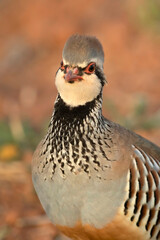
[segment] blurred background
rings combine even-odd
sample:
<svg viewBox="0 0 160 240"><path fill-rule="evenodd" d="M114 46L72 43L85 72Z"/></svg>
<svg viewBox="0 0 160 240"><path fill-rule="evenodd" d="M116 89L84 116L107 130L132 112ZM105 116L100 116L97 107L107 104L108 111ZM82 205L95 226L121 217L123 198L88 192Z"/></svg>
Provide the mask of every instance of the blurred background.
<svg viewBox="0 0 160 240"><path fill-rule="evenodd" d="M54 83L55 74L60 64L62 51L65 41L71 34L78 33L96 35L103 45L105 54L105 62L104 69L107 76L108 84L104 90L103 112L105 116L135 131L159 145L160 145L160 50L159 46L160 40L160 0L137 0L121 0L117 1L109 0L81 0L76 1L68 0L34 0L22 1L0 0L0 23L1 27L0 36L0 240L30 240L34 239L53 240L56 232L45 216L33 188L31 180L31 161L33 152L38 142L46 132L53 108L54 101L57 93Z"/></svg>

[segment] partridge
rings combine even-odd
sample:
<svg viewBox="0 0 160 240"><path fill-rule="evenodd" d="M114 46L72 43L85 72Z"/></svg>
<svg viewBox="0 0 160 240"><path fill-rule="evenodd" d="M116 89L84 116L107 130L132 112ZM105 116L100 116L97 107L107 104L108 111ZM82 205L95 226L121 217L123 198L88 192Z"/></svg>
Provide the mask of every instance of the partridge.
<svg viewBox="0 0 160 240"><path fill-rule="evenodd" d="M72 239L93 240L155 240L160 239L160 163L160 148L146 139L103 117L102 112L102 91L106 81L103 69L104 55L102 46L98 39L92 36L76 35L72 35L67 41L64 47L60 66L56 74L55 81L58 92L47 134L38 146L33 156L32 175L34 186L41 203L49 218L58 229L62 233Z"/></svg>

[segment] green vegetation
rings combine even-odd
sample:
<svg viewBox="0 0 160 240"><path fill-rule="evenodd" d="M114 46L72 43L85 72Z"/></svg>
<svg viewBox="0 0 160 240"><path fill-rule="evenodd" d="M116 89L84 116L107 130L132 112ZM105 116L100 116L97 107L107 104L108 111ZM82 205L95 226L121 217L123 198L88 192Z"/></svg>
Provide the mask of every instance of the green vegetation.
<svg viewBox="0 0 160 240"><path fill-rule="evenodd" d="M119 112L119 111L114 102L110 100L105 99L105 107L106 107L109 114L113 120L127 128L132 130L136 130L140 129L149 130L153 129L158 128L160 127L160 110L151 115L150 115L148 110L149 108L147 100L143 97L138 97L136 102L133 108L126 116L122 116Z"/></svg>
<svg viewBox="0 0 160 240"><path fill-rule="evenodd" d="M0 123L0 160L5 161L12 160L16 160L20 159L24 152L29 150L30 151L34 151L41 138L45 135L44 134L43 130L37 129L28 121L23 121L17 124L18 123L12 123L11 121L7 120L1 120ZM43 126L42 129L44 129ZM45 129L46 131L46 126Z"/></svg>
<svg viewBox="0 0 160 240"><path fill-rule="evenodd" d="M146 1L142 1L137 4L135 18L135 22L137 22L143 27L146 29L148 29L152 30L157 33L160 33L160 1L158 0L152 0L154 1L148 0L144 0Z"/></svg>

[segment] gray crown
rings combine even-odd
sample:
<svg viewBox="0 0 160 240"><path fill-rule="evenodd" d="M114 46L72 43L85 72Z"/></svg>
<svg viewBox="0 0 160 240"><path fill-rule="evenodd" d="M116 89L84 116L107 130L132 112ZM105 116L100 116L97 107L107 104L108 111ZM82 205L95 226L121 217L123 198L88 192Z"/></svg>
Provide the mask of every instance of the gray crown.
<svg viewBox="0 0 160 240"><path fill-rule="evenodd" d="M81 35L75 34L77 35L72 35L67 41L65 44L63 51L63 58L72 65L76 65L84 62L89 63L92 59L96 59L98 64L103 65L104 59L104 54L102 46L98 39L96 37L90 36Z"/></svg>

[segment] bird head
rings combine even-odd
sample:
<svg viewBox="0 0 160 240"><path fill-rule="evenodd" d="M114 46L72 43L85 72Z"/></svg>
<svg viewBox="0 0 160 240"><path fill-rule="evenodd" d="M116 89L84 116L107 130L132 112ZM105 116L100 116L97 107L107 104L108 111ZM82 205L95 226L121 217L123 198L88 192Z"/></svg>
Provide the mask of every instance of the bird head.
<svg viewBox="0 0 160 240"><path fill-rule="evenodd" d="M103 71L104 55L103 49L101 44L98 39L92 36L78 35L73 35L66 42L63 50L62 59L61 63L56 75L56 81L55 81L57 89L61 97L66 104L72 107L83 105L95 99L100 93L106 81Z"/></svg>

